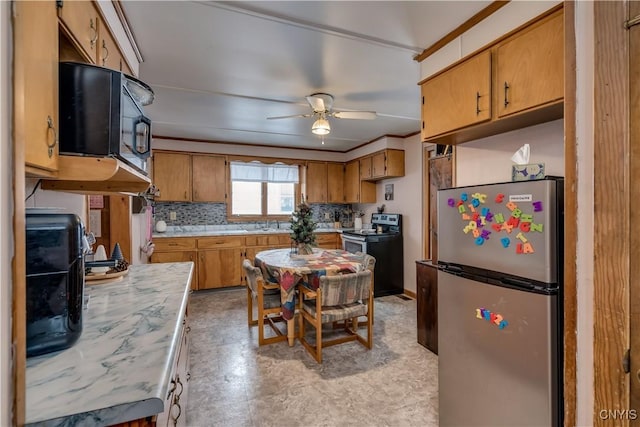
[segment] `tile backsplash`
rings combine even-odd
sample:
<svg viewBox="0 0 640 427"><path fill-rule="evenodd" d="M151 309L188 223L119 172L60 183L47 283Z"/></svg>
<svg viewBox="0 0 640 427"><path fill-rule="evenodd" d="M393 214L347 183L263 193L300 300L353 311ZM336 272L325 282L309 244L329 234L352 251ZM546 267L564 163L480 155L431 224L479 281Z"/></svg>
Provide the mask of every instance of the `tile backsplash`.
<svg viewBox="0 0 640 427"><path fill-rule="evenodd" d="M170 202L156 202L154 208L154 222L162 220L171 226L210 225L219 225L230 224L227 220L226 203L192 203ZM340 220L346 227L348 222L352 220L346 212L351 210L351 205L339 204L310 204L314 221L321 223L329 223L333 224L335 211L340 214ZM171 212L175 212L176 220L171 220Z"/></svg>

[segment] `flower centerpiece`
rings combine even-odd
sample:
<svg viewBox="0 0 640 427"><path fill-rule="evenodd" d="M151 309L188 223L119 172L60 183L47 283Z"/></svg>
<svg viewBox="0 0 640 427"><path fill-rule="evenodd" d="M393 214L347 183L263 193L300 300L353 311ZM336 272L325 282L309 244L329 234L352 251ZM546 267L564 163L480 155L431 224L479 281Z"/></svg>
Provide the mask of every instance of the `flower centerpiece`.
<svg viewBox="0 0 640 427"><path fill-rule="evenodd" d="M303 201L297 206L297 210L293 212L290 220L291 226L291 230L290 237L297 245L298 254L304 255L313 253L312 243L313 245L316 240L314 232L317 225L315 221L313 221L310 207Z"/></svg>

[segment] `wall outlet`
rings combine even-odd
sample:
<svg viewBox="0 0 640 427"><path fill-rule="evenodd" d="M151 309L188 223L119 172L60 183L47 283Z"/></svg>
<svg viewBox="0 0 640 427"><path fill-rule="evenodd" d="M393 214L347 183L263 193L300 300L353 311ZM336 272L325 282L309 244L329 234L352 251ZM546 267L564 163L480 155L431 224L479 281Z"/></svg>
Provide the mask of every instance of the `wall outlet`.
<svg viewBox="0 0 640 427"><path fill-rule="evenodd" d="M331 216L329 212L325 212L324 215L324 219L326 220L330 220L331 218Z"/></svg>
<svg viewBox="0 0 640 427"><path fill-rule="evenodd" d="M175 211L170 211L170 220L175 221L177 219L177 215Z"/></svg>

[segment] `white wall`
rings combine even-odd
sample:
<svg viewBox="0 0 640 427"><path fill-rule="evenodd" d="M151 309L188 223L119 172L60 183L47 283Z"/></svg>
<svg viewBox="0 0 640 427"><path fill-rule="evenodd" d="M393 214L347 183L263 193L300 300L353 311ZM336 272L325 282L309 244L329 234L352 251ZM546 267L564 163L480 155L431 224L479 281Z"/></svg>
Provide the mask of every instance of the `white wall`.
<svg viewBox="0 0 640 427"><path fill-rule="evenodd" d="M405 177L386 179L376 183L377 204L355 204L353 209L365 211L365 222L370 218L372 213L377 212L377 207L385 204L385 213L402 213L403 229L404 280L404 289L416 293L416 270L415 261L422 259L422 200L424 192L422 188L422 147L419 134L405 139L392 138L393 148L405 149ZM385 185L394 184L394 200L390 201L384 199Z"/></svg>
<svg viewBox="0 0 640 427"><path fill-rule="evenodd" d="M421 63L421 79L424 79L490 43L523 24L548 10L561 1L518 1L510 2L493 14L448 44Z"/></svg>
<svg viewBox="0 0 640 427"><path fill-rule="evenodd" d="M511 170L513 163L510 157L525 143L530 144L530 158L529 163L545 162L546 175L564 176L564 138L563 119L554 121L545 123L469 142L456 147L456 186L476 185L490 183L511 181Z"/></svg>
<svg viewBox="0 0 640 427"><path fill-rule="evenodd" d="M87 221L86 214L87 210L86 201L86 196L78 194L53 191L41 190L39 187L35 192L25 203L25 208L43 208L47 207L64 208L64 212L69 213L73 213L79 216L86 225ZM28 197L38 183L38 179L26 179L25 194Z"/></svg>
<svg viewBox="0 0 640 427"><path fill-rule="evenodd" d="M10 363L11 359L11 343L12 339L11 326L12 300L12 261L14 249L14 242L12 221L13 217L12 167L11 119L11 108L12 98L10 89L11 77L11 49L12 41L11 37L10 14L11 3L2 1L0 5L0 175L0 303L0 425L5 426L11 425L12 413L12 380Z"/></svg>

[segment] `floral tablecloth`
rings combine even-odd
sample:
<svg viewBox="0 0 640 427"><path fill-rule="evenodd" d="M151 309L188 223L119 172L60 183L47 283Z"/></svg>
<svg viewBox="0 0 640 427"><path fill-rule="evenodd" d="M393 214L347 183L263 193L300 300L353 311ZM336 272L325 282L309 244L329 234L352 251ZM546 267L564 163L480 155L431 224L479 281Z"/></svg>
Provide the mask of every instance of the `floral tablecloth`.
<svg viewBox="0 0 640 427"><path fill-rule="evenodd" d="M312 289L318 289L320 277L324 275L334 275L344 273L350 273L362 271L366 268L362 263L365 255L358 255L341 250L315 249L312 255L300 255L292 254L290 249L277 249L259 252L255 257L255 266L260 268L266 281L279 284L281 291L282 309L283 319L290 320L294 317L296 302L295 289L297 285L302 284Z"/></svg>

